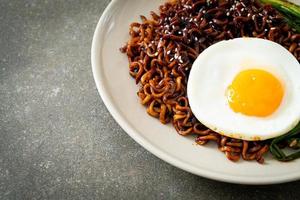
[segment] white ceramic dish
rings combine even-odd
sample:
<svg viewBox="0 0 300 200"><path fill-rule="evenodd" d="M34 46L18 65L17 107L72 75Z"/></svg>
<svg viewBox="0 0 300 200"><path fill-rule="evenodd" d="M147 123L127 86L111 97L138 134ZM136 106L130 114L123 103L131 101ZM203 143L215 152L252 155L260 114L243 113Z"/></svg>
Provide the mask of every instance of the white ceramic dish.
<svg viewBox="0 0 300 200"><path fill-rule="evenodd" d="M140 103L136 94L138 87L128 73L128 62L126 56L120 53L119 48L129 39L128 30L129 24L135 21L139 21L139 15L149 16L151 10L157 11L159 5L163 3L163 0L113 0L104 12L96 28L92 44L91 57L93 74L99 92L105 104L112 115L124 130L137 142L153 154L165 161L188 172L212 179L226 182L248 184L268 184L286 182L300 179L300 159L287 163L278 162L268 155L265 164L261 165L254 162L241 161L234 163L228 160L223 153L218 150L214 144L209 144L205 146L196 145L194 141L194 137L184 137L177 134L174 128L170 125L163 125L156 119L151 117L147 114L145 109Z"/></svg>

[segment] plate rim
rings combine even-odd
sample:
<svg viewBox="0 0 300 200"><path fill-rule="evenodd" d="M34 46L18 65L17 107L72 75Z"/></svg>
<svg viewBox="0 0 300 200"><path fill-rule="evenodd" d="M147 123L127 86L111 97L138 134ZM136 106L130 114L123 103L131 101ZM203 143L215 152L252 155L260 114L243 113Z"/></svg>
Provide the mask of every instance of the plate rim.
<svg viewBox="0 0 300 200"><path fill-rule="evenodd" d="M99 94L106 107L114 119L129 136L136 142L148 151L157 157L171 165L193 174L210 179L223 182L240 184L259 185L263 185L283 183L288 182L295 181L300 179L300 174L293 174L271 177L253 177L249 178L249 177L229 175L219 173L196 167L190 165L185 163L179 159L168 154L162 150L156 147L141 136L138 132L126 119L118 110L114 105L112 100L106 87L105 88L104 75L100 69L104 67L100 64L98 67L97 61L97 57L99 57L98 50L101 56L103 44L102 46L104 34L106 29L101 27L105 27L107 17L114 7L116 7L120 2L124 2L124 0L112 0L105 9L100 18L96 26L93 36L91 48L91 64L93 76Z"/></svg>

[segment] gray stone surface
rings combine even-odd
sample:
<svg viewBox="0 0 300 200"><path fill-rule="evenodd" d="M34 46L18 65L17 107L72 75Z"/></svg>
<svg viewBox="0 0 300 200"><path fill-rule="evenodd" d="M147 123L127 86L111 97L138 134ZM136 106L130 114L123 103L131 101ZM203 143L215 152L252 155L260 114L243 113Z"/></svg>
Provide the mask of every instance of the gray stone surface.
<svg viewBox="0 0 300 200"><path fill-rule="evenodd" d="M169 165L146 151L132 140L118 125L109 114L102 102L97 92L92 75L90 63L90 49L93 32L100 15L110 0L1 0L0 5L0 162L0 199L195 199L299 199L300 193L300 182L269 186L246 186L222 183L195 176Z"/></svg>

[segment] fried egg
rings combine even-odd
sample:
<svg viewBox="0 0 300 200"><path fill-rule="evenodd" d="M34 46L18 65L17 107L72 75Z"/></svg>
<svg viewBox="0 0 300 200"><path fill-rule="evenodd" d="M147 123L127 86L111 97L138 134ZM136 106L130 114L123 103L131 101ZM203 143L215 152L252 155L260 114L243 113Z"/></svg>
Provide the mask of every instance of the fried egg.
<svg viewBox="0 0 300 200"><path fill-rule="evenodd" d="M248 140L252 141L257 140L264 140L282 135L294 128L299 123L300 117L300 66L298 61L290 52L280 45L274 42L262 39L254 38L238 38L230 40L218 42L203 51L195 61L190 72L187 89L188 97L191 109L196 118L204 125L218 133L234 138Z"/></svg>

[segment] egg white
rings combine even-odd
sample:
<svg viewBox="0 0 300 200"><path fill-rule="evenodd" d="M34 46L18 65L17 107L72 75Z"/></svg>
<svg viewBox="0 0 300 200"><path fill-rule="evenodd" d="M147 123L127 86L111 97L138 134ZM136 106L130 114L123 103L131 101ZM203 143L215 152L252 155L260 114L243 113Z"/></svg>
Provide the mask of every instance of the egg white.
<svg viewBox="0 0 300 200"><path fill-rule="evenodd" d="M187 89L189 101L192 111L197 119L207 127L223 135L235 138L247 140L264 140L285 134L297 125L300 119L300 66L296 58L286 49L277 43L262 39L254 38L239 38L231 40L218 42L205 50L200 54L194 63L190 72ZM242 70L253 69L262 69L271 73L279 79L284 87L284 97L278 109L272 115L265 117L254 117L234 112L229 106L226 95L226 91L236 75Z"/></svg>

